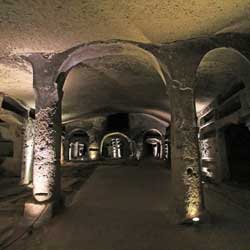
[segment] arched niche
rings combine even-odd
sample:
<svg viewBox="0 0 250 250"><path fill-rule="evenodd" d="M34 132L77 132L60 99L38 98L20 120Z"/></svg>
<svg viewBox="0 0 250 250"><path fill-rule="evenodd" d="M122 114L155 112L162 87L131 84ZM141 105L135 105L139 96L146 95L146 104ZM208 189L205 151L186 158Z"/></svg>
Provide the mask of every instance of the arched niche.
<svg viewBox="0 0 250 250"><path fill-rule="evenodd" d="M196 83L196 105L198 112L198 117L200 129L200 141L202 169L203 173L206 177L214 179L218 183L232 179L235 168L238 163L241 167L241 172L248 173L247 167L250 163L250 161L241 161L238 151L232 148L231 144L238 144L243 146L244 142L243 138L248 138L250 134L247 128L243 123L247 124L249 115L250 95L250 61L240 52L234 48L222 47L211 50L205 54L201 61L197 70ZM237 142L235 135L239 134ZM205 133L206 130L211 133ZM241 148L238 145L236 149ZM241 149L242 153L245 150ZM245 144L247 146L247 139Z"/></svg>
<svg viewBox="0 0 250 250"><path fill-rule="evenodd" d="M89 140L89 136L86 131L80 128L78 128L71 131L67 134L66 133L64 147L66 158L65 160L68 161L80 161L87 160L88 158L88 154Z"/></svg>
<svg viewBox="0 0 250 250"><path fill-rule="evenodd" d="M195 96L196 98L196 106L197 112L204 108L212 102L215 98L218 95L229 90L234 85L232 84L243 83L244 87L249 94L250 92L250 63L248 59L241 53L233 48L222 47L213 49L206 53L201 60L197 69L196 76ZM250 103L248 99L249 105Z"/></svg>
<svg viewBox="0 0 250 250"><path fill-rule="evenodd" d="M100 144L100 155L105 158L117 159L128 158L133 156L133 146L132 141L128 136L123 133L119 132L113 132L105 135L102 140Z"/></svg>
<svg viewBox="0 0 250 250"><path fill-rule="evenodd" d="M143 143L143 150L142 155L144 158L148 157L156 159L162 159L163 155L163 138L164 140L162 133L157 129L149 129L143 133L142 139Z"/></svg>
<svg viewBox="0 0 250 250"><path fill-rule="evenodd" d="M86 100L86 95L90 96L89 91L91 95L95 88L100 88L99 94L101 96L100 100L108 106L102 108L112 109L112 103L110 103L111 98L105 99L106 95L100 93L105 93L105 91L109 91L109 86L114 85L112 94L116 92L118 96L128 92L134 92L139 95L143 95L143 93L148 93L152 95L155 89L160 89L160 93L165 96L167 83L171 78L167 68L161 64L155 56L150 52L134 44L123 41L116 42L112 41L103 43L99 42L96 43L83 45L71 50L59 68L57 74L57 82L64 81L63 88L64 92L63 103L63 112L64 110L63 121L70 121L77 117L83 116L86 112L85 107L93 108L89 111L95 110L99 110L99 105L85 105L82 109L80 102L79 105L73 105L77 108L76 112L69 112L71 109L70 103L78 98ZM122 59L114 65L122 65L122 63L127 61L123 58L128 58L134 66L132 68L131 72L135 74L130 76L132 77L126 86L123 84L119 85L119 78L117 80L113 75L109 76L109 72L103 71L96 67L95 63L100 61L100 64L106 61L106 64L116 58ZM137 67L144 70L140 71L142 77L146 77L143 71L153 72L160 86L156 88L154 84L148 84L147 86L151 86L153 90L148 92L144 92L139 90L141 84L137 84L138 80L134 77L140 77L139 73L133 72L133 69ZM119 103L119 109L122 110L127 108L131 111L143 110L147 109L151 112L157 113L157 115L161 115L161 112L157 110L155 112L153 107L141 106L128 101L129 106L127 103ZM169 109L164 107L164 116L168 118ZM140 102L139 101L144 98L141 97L133 100ZM142 84L147 78L149 82L150 78L149 76L142 80ZM155 105L159 105L152 96L151 100L155 101ZM124 80L126 73L120 80ZM80 88L79 91L75 91L75 88ZM168 98L166 94L166 101ZM74 86L71 85L75 82Z"/></svg>

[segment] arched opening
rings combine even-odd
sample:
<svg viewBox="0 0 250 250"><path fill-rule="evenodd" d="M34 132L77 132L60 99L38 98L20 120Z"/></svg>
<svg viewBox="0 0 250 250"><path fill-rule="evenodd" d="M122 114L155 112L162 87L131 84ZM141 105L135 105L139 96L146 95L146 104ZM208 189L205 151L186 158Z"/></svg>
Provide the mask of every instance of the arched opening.
<svg viewBox="0 0 250 250"><path fill-rule="evenodd" d="M246 57L237 50L230 48L218 48L210 51L205 55L201 61L197 71L196 100L196 106L199 125L200 129L199 133L201 149L201 158L203 175L219 183L225 181L233 181L237 179L238 182L244 182L243 173L247 176L248 170L247 165L250 165L250 160L245 153L245 149L248 147L247 140L249 133L247 127L243 124L246 124L248 119L248 113L247 109L249 101L246 96L250 86L250 63ZM245 148L244 150L241 146L241 141Z"/></svg>
<svg viewBox="0 0 250 250"><path fill-rule="evenodd" d="M113 132L115 133L110 133L104 136L101 142L100 149L100 153L103 158L108 159L125 159L133 156L132 147L132 141L125 134L118 132Z"/></svg>
<svg viewBox="0 0 250 250"><path fill-rule="evenodd" d="M225 48L223 47L214 49L205 54L200 63L197 69L196 76L196 86L195 90L196 104L196 108L197 112L199 112L207 107L220 95L225 95L226 96L221 98L221 102L227 99L238 91L245 87L245 88L249 89L250 75L249 69L250 63L248 59L242 54L238 51L232 48Z"/></svg>
<svg viewBox="0 0 250 250"><path fill-rule="evenodd" d="M67 147L69 157L68 160L71 161L81 161L86 160L88 159L88 155L89 137L88 135L84 130L80 129L76 129L72 131L66 136L66 137L68 141L68 149Z"/></svg>
<svg viewBox="0 0 250 250"><path fill-rule="evenodd" d="M64 84L63 89L64 93L62 106L63 114L62 118L63 122L67 122L79 119L85 115L89 117L96 113L107 113L105 114L120 113L139 112L151 114L157 117L169 120L169 103L168 98L165 93L167 82L171 78L166 67L162 68L154 55L148 51L128 42L123 42L115 43L111 42L103 44L88 44L80 47L70 54L60 67L58 71L57 79L63 76ZM145 100L150 100L151 104L145 106ZM146 87L149 91L143 91ZM77 102L80 98L83 102ZM99 88L98 94L95 90Z"/></svg>
<svg viewBox="0 0 250 250"><path fill-rule="evenodd" d="M163 153L163 137L161 133L156 129L150 129L143 134L143 157L146 158L162 159Z"/></svg>
<svg viewBox="0 0 250 250"><path fill-rule="evenodd" d="M134 44L127 42L120 42L116 43L110 42L111 43L100 44L96 43L78 47L68 56L59 69L58 74L64 82L63 89L64 93L62 105L62 121L68 124L75 121L79 121L85 117L93 117L97 114L109 117L111 115L118 113L124 114L132 112L150 114L169 122L170 116L168 96L166 94L166 81L170 81L171 78L166 65L163 69L157 58L150 52ZM117 142L111 142L119 148L119 137ZM116 128L110 131L127 132ZM123 144L127 144L126 140L121 138ZM149 91L143 91L146 87ZM151 101L149 106L147 101ZM119 155L113 157L120 157L120 153ZM98 87L99 91L95 91Z"/></svg>
<svg viewBox="0 0 250 250"><path fill-rule="evenodd" d="M177 80L172 79L168 72L166 65L162 65L158 59L150 52L134 44L113 41L110 43L94 43L79 47L72 53L67 58L58 71L66 73L66 77L64 87L64 95L62 108L63 112L63 122L68 123L87 116L92 117L97 114L108 115L118 113L134 113L138 112L146 114L150 114L169 122L170 112L170 102L172 106L171 109L174 132L176 135L183 122L187 127L188 133L180 133L176 136L178 142L183 135L186 139L185 147L190 148L189 143L195 145L194 169L198 169L199 155L197 151L197 139L193 135L197 132L192 129L192 124L195 123L194 117L193 100L193 92L191 88L181 88L182 84ZM176 169L175 175L172 175L175 185L181 185L182 192L175 190L177 196L181 196L176 202L176 206L180 207L180 214L184 213L189 219L199 215L202 209L200 177L198 174L189 176L185 173L185 178L194 180L192 185L187 184L183 185L184 180L181 172L185 169L179 169L181 165L189 164L189 157L190 149L187 155L183 147L180 153L186 157L173 157ZM123 136L118 136L112 137L108 136L103 139L100 147L103 158L119 159L132 156L132 143ZM162 158L162 136L154 135L155 136L147 139L147 147L146 151L150 151L153 156L160 159ZM178 156L178 151L177 147L173 146L172 154ZM190 108L182 111L182 106L187 104ZM178 98L169 98L168 92ZM184 199L188 205L183 206ZM181 105L177 102L181 100ZM91 128L94 132L96 128ZM149 161L149 166L152 166Z"/></svg>

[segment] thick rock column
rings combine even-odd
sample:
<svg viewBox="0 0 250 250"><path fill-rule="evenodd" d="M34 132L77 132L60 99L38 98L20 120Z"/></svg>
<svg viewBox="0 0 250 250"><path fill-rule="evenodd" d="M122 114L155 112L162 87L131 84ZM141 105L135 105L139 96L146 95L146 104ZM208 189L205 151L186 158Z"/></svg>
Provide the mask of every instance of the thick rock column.
<svg viewBox="0 0 250 250"><path fill-rule="evenodd" d="M171 154L172 178L174 193L174 198L176 206L176 210L178 215L178 221L186 222L191 221L195 218L200 218L204 210L202 186L201 181L200 156L198 141L198 132L195 107L194 104L193 88L181 87L179 81L171 86Z"/></svg>
<svg viewBox="0 0 250 250"><path fill-rule="evenodd" d="M61 134L61 112L62 90L64 80L64 75L58 76L58 68L61 62L56 55L49 55L37 53L27 55L26 59L32 64L33 72L33 86L35 94L35 135L34 140L35 144L34 149L33 178L33 196L37 202L52 202L57 201L60 196L60 168Z"/></svg>
<svg viewBox="0 0 250 250"><path fill-rule="evenodd" d="M46 82L48 83L34 85L36 95L35 134L34 166L33 175L33 194L35 199L40 202L55 200L60 197L60 161L61 139L61 103L62 95L59 90L56 83Z"/></svg>
<svg viewBox="0 0 250 250"><path fill-rule="evenodd" d="M30 184L32 181L33 168L34 150L34 122L32 118L28 117L24 124L23 129L23 144L22 163L21 183L21 184L26 185Z"/></svg>
<svg viewBox="0 0 250 250"><path fill-rule="evenodd" d="M65 75L63 74L58 75L58 69L62 62L62 58L57 56L56 54L48 54L34 53L23 57L32 64L33 72L33 85L35 96L34 146L33 179L33 199L25 203L23 226L40 226L43 224L48 222L54 213L54 209L59 203L60 199L60 176L61 136L62 132L61 123L61 106L63 91L62 91Z"/></svg>

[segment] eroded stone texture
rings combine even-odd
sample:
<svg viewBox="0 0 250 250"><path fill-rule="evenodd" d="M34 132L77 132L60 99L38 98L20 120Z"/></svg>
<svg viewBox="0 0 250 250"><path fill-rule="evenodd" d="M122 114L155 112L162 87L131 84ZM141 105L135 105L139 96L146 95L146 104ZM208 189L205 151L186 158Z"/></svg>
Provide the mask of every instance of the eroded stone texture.
<svg viewBox="0 0 250 250"><path fill-rule="evenodd" d="M31 183L32 181L33 165L34 147L34 122L31 118L27 118L27 120L25 122L23 130L23 144L22 163L22 168L21 183L25 185L27 185Z"/></svg>
<svg viewBox="0 0 250 250"><path fill-rule="evenodd" d="M34 196L37 201L45 201L49 200L54 199L59 196L60 184L60 176L59 171L60 161L60 157L61 123L61 110L60 106L61 102L61 98L59 98L57 88L50 88L43 86L36 89L37 98L36 103L35 137L34 163L33 186L34 184L33 192Z"/></svg>
<svg viewBox="0 0 250 250"><path fill-rule="evenodd" d="M2 157L1 170L2 168L5 172L6 171L12 175L19 176L21 175L20 166L21 165L20 160L22 157L22 147L23 139L22 132L22 128L19 124L11 123L10 123L6 126L0 126L0 135L4 140L11 141L9 142L14 141L13 146L13 153L12 157ZM0 149L2 153L2 149L0 148Z"/></svg>
<svg viewBox="0 0 250 250"><path fill-rule="evenodd" d="M171 127L171 148L172 152L171 156L172 164L173 187L175 191L176 210L181 217L181 219L191 219L201 215L203 208L202 190L201 181L200 159L198 142L196 121L193 96L193 90L190 88L182 88L179 86L174 85L171 91L172 120Z"/></svg>

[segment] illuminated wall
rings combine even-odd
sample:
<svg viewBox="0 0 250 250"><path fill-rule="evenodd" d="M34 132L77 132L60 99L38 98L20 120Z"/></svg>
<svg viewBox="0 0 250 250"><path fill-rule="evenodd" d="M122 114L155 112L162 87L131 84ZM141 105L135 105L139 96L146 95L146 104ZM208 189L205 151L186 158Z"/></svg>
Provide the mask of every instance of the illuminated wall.
<svg viewBox="0 0 250 250"><path fill-rule="evenodd" d="M204 175L210 178L213 178L215 174L216 162L216 138L214 137L209 137L211 138L207 138L200 141L201 160L202 164L202 171Z"/></svg>

